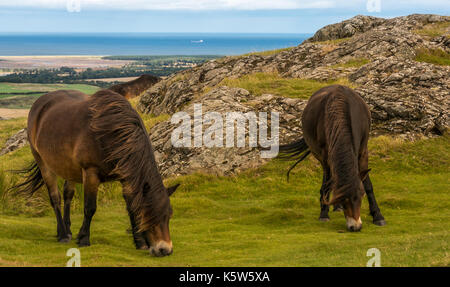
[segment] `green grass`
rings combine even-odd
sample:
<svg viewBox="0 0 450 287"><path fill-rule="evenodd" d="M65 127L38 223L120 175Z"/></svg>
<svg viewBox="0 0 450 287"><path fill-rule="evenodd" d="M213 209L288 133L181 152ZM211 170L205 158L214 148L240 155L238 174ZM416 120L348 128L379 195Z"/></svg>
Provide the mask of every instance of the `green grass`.
<svg viewBox="0 0 450 287"><path fill-rule="evenodd" d="M370 62L371 61L365 58L354 58L342 63L337 64L330 66L333 68L358 68Z"/></svg>
<svg viewBox="0 0 450 287"><path fill-rule="evenodd" d="M239 57L244 57L252 55L267 56L269 56L277 54L282 52L291 50L296 47L286 47L288 48L283 48L271 50L264 51L258 52L254 52L245 54Z"/></svg>
<svg viewBox="0 0 450 287"><path fill-rule="evenodd" d="M416 30L414 32L420 35L430 37L432 38L444 35L448 36L449 34L450 36L450 21L446 21L448 22L441 22L433 23L425 25L422 29Z"/></svg>
<svg viewBox="0 0 450 287"><path fill-rule="evenodd" d="M348 38L333 39L331 40L319 41L313 43L324 45L338 45L351 39L351 37L346 37Z"/></svg>
<svg viewBox="0 0 450 287"><path fill-rule="evenodd" d="M444 66L450 66L450 53L447 52L441 49L427 49L423 48L417 50L415 60L419 62L423 62Z"/></svg>
<svg viewBox="0 0 450 287"><path fill-rule="evenodd" d="M0 108L21 109L26 109L30 108L34 101L45 92L49 92L64 89L77 90L87 94L91 94L96 92L99 88L95 86L88 85L82 84L46 84L24 83L0 83ZM32 95L26 94L28 92L43 92L43 93L33 94ZM8 94L6 93L25 93L23 94Z"/></svg>
<svg viewBox="0 0 450 287"><path fill-rule="evenodd" d="M327 81L321 81L306 79L288 78L284 78L275 73L256 73L243 76L239 78L225 78L219 85L224 86L244 88L253 94L258 96L264 94L272 94L285 97L306 99L319 89L326 86L334 84L340 84L352 87L355 86L346 79L342 79Z"/></svg>
<svg viewBox="0 0 450 287"><path fill-rule="evenodd" d="M387 222L385 227L374 226L368 213L368 205L365 199L362 209L363 230L359 233L345 232L345 220L342 213L330 213L331 221L324 223L317 220L319 213L318 191L321 183L321 170L317 161L311 157L301 164L292 172L290 183L286 182L285 173L291 163L274 160L260 168L244 172L236 176L226 177L198 174L169 179L167 185L177 182L183 184L171 199L175 215L171 221L171 235L174 245L174 254L165 258L151 258L147 252L134 250L131 236L125 231L130 226L118 183L105 185L99 193L99 206L91 227L91 247L81 248L81 266L365 266L368 259L365 254L369 248L378 248L381 252L381 266L450 266L449 244L450 240L450 135L441 137L411 142L384 136L369 140L371 176L378 202ZM29 206L23 206L23 201L11 201L9 194L1 201L3 208L0 212L0 266L64 266L69 258L65 255L67 250L77 246L74 242L63 244L55 242L56 222L44 191L40 191ZM14 179L5 169L20 167L32 158L29 149L25 147L13 153L0 157L0 197ZM82 223L82 201L81 190L79 187L74 201L72 231L76 234ZM11 120L6 122L0 121L0 138L4 138L4 127L8 126L8 134L21 125L23 120ZM39 206L42 212L32 210L33 205Z"/></svg>

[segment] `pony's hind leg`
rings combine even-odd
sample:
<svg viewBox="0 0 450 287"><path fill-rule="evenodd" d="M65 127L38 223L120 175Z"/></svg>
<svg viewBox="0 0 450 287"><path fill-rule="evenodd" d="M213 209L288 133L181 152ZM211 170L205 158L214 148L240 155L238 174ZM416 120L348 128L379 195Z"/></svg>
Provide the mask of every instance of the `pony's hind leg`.
<svg viewBox="0 0 450 287"><path fill-rule="evenodd" d="M64 198L64 212L63 219L69 239L73 238L72 237L72 233L70 228L71 226L70 214L71 202L73 198L75 190L75 183L69 181L65 181L64 188L63 196Z"/></svg>
<svg viewBox="0 0 450 287"><path fill-rule="evenodd" d="M47 168L43 164L39 165L43 179L47 187L50 201L55 213L57 222L57 236L59 242L66 243L70 241L66 228L66 225L64 224L61 212L61 196L57 184L57 176Z"/></svg>
<svg viewBox="0 0 450 287"><path fill-rule="evenodd" d="M386 225L385 219L381 213L374 195L373 188L369 175L368 174L363 182L364 188L368 198L369 204L370 213L373 218L373 222L375 225L382 226Z"/></svg>
<svg viewBox="0 0 450 287"><path fill-rule="evenodd" d="M77 242L79 247L90 246L90 226L92 218L95 213L97 205L97 195L98 187L100 183L98 176L97 169L93 168L91 169L83 169L84 200L84 218L82 226L77 237Z"/></svg>

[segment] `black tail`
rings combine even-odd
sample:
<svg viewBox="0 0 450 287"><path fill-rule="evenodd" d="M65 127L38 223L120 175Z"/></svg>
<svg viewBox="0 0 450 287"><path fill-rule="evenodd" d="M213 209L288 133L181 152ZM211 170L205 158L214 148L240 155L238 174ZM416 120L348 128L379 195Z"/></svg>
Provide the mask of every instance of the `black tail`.
<svg viewBox="0 0 450 287"><path fill-rule="evenodd" d="M304 139L305 138L301 138L301 139L295 142L288 144L279 146L279 153L278 158L286 160L297 160L290 168L287 173L287 181L289 181L289 175L292 169L299 163L307 157L310 153L310 152L309 148Z"/></svg>
<svg viewBox="0 0 450 287"><path fill-rule="evenodd" d="M14 173L23 175L24 181L14 186L9 189L17 193L28 194L29 196L33 195L35 191L39 190L44 184L41 172L36 162L34 162L26 168L22 170L17 170L11 171Z"/></svg>

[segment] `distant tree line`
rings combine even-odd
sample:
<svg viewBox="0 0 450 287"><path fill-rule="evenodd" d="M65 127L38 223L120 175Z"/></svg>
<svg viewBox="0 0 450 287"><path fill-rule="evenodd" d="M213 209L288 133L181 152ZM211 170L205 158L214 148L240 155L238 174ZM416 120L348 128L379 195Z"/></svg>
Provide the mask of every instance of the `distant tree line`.
<svg viewBox="0 0 450 287"><path fill-rule="evenodd" d="M69 84L76 83L86 83L96 85L103 88L117 82L91 81L86 81L89 79L98 79L128 77L136 77L145 74L151 74L157 76L167 76L173 73L183 70L212 59L217 58L217 56L109 56L102 58L113 60L128 60L132 62L120 68L95 69L89 68L82 71L78 71L70 67L64 67L52 69L32 69L22 70L0 77L0 82L25 83L65 83Z"/></svg>

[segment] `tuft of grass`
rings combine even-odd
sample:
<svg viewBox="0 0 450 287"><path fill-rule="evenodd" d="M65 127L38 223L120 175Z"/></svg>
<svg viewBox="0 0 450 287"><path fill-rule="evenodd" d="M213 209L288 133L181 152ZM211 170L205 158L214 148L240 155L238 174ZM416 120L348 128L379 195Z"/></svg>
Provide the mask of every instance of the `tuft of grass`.
<svg viewBox="0 0 450 287"><path fill-rule="evenodd" d="M155 125L160 122L168 120L171 117L167 114L161 114L157 116L150 114L142 113L137 109L136 108L139 102L140 98L141 97L136 97L129 100L132 106L138 113L143 121L146 128L149 133L150 129Z"/></svg>
<svg viewBox="0 0 450 287"><path fill-rule="evenodd" d="M351 39L351 37L347 37L347 38L334 39L323 41L314 42L315 44L328 45L338 45Z"/></svg>
<svg viewBox="0 0 450 287"><path fill-rule="evenodd" d="M319 89L332 84L339 84L348 86L353 88L356 86L347 79L341 79L326 81L320 81L308 79L288 78L284 78L276 73L255 73L253 74L245 75L239 78L226 78L218 85L224 86L244 88L253 94L259 96L263 94L272 94L285 97L306 99Z"/></svg>
<svg viewBox="0 0 450 287"><path fill-rule="evenodd" d="M269 56L277 54L282 52L291 50L296 47L286 47L288 48L283 48L271 50L263 51L259 52L255 52L244 54L238 57L244 57L254 55L265 56Z"/></svg>
<svg viewBox="0 0 450 287"><path fill-rule="evenodd" d="M450 35L450 21L446 21L448 22L441 22L433 23L425 25L422 29L415 30L414 32L417 34L424 36L430 37L432 38L445 35L447 36Z"/></svg>
<svg viewBox="0 0 450 287"><path fill-rule="evenodd" d="M438 48L436 49L430 49L423 48L416 50L416 55L415 60L419 62L424 62L442 66L450 66L450 53Z"/></svg>
<svg viewBox="0 0 450 287"><path fill-rule="evenodd" d="M367 64L371 61L370 60L365 58L352 58L344 63L340 63L330 66L333 68L358 68Z"/></svg>

